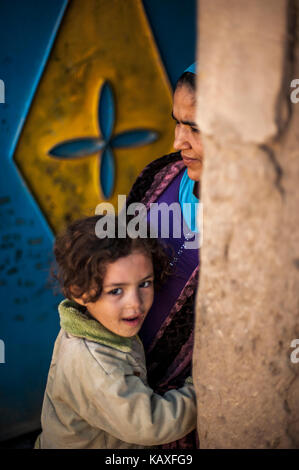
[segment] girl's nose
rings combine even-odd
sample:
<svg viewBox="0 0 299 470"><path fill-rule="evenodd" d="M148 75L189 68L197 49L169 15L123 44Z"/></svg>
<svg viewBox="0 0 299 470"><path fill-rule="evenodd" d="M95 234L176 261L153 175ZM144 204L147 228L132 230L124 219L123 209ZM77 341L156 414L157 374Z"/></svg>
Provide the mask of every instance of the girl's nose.
<svg viewBox="0 0 299 470"><path fill-rule="evenodd" d="M128 293L126 305L127 309L131 309L138 312L142 310L142 299L140 293L138 289L133 289Z"/></svg>

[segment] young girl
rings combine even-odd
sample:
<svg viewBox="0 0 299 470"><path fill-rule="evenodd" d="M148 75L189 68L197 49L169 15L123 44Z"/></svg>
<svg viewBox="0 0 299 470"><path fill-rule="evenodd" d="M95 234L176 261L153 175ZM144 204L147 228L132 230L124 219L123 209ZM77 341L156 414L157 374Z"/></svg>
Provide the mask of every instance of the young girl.
<svg viewBox="0 0 299 470"><path fill-rule="evenodd" d="M94 227L101 216L96 216L80 220L70 225L64 235L56 239L55 252L58 268L58 277L66 298L59 306L61 329L56 341L49 372L42 410L42 431L36 443L36 448L115 449L144 448L178 440L196 427L196 407L194 387L187 381L181 389L168 391L164 396L157 395L147 384L145 360L143 347L137 334L152 304L154 295L154 282L158 287L165 276L168 261L162 248L156 239L144 238L97 238Z"/></svg>

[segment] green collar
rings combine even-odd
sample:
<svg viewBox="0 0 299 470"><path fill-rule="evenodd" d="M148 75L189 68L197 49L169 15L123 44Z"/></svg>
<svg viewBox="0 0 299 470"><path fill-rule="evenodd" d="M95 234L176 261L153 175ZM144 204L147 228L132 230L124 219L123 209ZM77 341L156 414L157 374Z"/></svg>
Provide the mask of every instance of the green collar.
<svg viewBox="0 0 299 470"><path fill-rule="evenodd" d="M79 305L75 302L65 298L59 305L58 309L60 316L60 324L63 329L74 336L80 337L92 341L117 349L123 352L131 352L132 348L132 338L121 337L105 328L101 323L96 320L91 318L81 310Z"/></svg>

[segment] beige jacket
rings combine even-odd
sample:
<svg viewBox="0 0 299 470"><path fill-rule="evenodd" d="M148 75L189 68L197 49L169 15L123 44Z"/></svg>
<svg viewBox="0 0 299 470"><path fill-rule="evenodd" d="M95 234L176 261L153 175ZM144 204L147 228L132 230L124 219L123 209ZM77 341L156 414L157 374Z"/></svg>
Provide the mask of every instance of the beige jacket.
<svg viewBox="0 0 299 470"><path fill-rule="evenodd" d="M159 445L180 439L196 427L196 404L193 384L187 384L178 390L168 391L163 397L154 393L147 384L144 351L139 337L123 338L109 331L98 322L90 318L78 309L78 305L68 300L64 300L59 307L62 328L57 338L50 367L43 405L41 422L43 430L36 443L36 448L58 449L75 448L117 449L142 448Z"/></svg>

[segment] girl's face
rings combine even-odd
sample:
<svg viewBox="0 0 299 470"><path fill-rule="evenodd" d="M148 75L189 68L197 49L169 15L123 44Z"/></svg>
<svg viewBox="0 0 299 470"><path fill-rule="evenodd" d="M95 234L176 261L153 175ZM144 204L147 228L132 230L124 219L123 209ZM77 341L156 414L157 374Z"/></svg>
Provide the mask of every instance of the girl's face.
<svg viewBox="0 0 299 470"><path fill-rule="evenodd" d="M120 258L114 262L108 264L103 282L103 287L101 295L96 302L92 302L84 303L84 296L79 299L75 299L78 303L85 306L93 317L109 330L123 337L131 337L137 334L140 329L147 314L152 304L154 295L154 273L151 259L143 253L139 251L133 251L130 255Z"/></svg>
<svg viewBox="0 0 299 470"><path fill-rule="evenodd" d="M203 151L200 132L195 121L196 110L195 93L186 85L181 85L176 90L174 94L173 107L172 115L176 123L174 144L173 145L175 150L180 151L183 160L187 168L187 172L190 179L197 181L199 181L202 173Z"/></svg>

